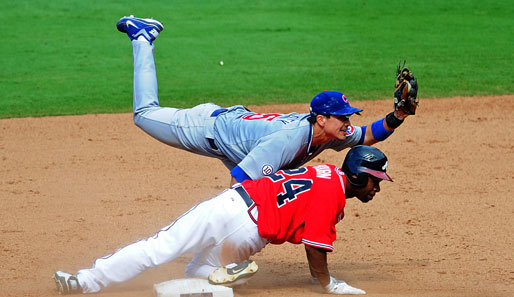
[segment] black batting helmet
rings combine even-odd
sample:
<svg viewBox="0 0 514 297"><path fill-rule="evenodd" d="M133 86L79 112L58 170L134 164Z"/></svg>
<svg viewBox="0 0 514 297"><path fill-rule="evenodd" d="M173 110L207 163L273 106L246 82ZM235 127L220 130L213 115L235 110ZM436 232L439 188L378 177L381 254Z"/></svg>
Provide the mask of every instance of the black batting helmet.
<svg viewBox="0 0 514 297"><path fill-rule="evenodd" d="M351 185L358 187L363 187L367 185L368 181L368 176L371 175L384 180L393 181L386 172L388 161L384 153L374 147L363 145L356 145L347 154L342 166L342 169Z"/></svg>

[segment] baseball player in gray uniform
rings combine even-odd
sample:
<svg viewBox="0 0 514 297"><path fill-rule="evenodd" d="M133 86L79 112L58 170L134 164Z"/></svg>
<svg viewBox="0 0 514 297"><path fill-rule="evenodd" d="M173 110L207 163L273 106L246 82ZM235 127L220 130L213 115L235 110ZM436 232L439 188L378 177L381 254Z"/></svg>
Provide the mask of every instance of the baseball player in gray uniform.
<svg viewBox="0 0 514 297"><path fill-rule="evenodd" d="M349 117L363 110L351 106L346 96L340 92L332 91L321 92L312 99L309 113L265 114L252 112L240 105L224 108L212 103L207 103L186 109L159 106L156 72L153 54L154 46L153 42L163 29L162 23L152 19L144 19L131 16L121 18L117 24L117 29L128 35L132 43L134 68L133 111L135 124L148 134L166 144L195 153L220 159L230 171L232 178L231 184L249 179L253 180L272 174L281 169L297 168L309 161L326 149L342 150L359 144L370 145L389 137L408 115L397 109L368 126L352 126Z"/></svg>

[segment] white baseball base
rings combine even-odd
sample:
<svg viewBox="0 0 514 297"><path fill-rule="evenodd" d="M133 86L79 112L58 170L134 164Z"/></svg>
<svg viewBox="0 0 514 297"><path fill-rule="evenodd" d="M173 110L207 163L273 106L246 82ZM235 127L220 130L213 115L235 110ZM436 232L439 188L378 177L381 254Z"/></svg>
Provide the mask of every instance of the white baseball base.
<svg viewBox="0 0 514 297"><path fill-rule="evenodd" d="M154 285L154 292L157 297L234 297L232 288L218 285L211 285L206 279L178 279L167 281Z"/></svg>

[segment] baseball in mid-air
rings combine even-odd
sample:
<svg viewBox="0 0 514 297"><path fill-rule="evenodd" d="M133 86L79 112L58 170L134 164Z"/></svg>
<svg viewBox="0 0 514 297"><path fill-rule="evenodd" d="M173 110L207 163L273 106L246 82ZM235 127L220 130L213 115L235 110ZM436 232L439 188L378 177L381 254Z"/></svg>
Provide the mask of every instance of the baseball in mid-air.
<svg viewBox="0 0 514 297"><path fill-rule="evenodd" d="M224 64L224 63L225 62L221 61L219 62L222 67Z"/></svg>

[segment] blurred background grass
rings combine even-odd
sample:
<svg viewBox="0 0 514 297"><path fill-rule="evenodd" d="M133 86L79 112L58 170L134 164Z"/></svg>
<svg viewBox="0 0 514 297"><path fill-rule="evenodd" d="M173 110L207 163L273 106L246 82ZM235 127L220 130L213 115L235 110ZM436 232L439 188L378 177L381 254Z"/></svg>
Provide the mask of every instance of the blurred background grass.
<svg viewBox="0 0 514 297"><path fill-rule="evenodd" d="M116 31L115 24L121 16L133 14L140 17L153 17L163 22L165 29L154 44L159 84L159 95L162 106L188 107L204 102L213 102L225 106L236 104L307 103L316 94L324 90L338 90L344 92L350 100L391 98L396 67L399 61L405 60L420 83L420 98L456 96L470 96L514 93L514 25L514 7L511 1L484 2L476 0L438 0L408 2L371 0L367 1L315 0L251 1L173 0L143 1L132 3L127 1L31 0L11 1L1 0L0 81L0 118L73 114L132 112L132 50L128 37Z"/></svg>

